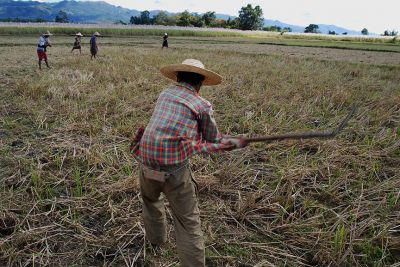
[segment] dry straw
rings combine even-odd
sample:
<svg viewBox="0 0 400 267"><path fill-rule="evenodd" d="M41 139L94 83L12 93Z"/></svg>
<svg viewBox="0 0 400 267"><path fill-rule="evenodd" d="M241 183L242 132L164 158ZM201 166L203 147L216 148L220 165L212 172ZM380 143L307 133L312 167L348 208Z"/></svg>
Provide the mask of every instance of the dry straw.
<svg viewBox="0 0 400 267"><path fill-rule="evenodd" d="M158 72L159 68L192 57L201 59L207 67L224 75L225 81L213 89L205 87L201 94L213 103L220 131L229 134L249 134L253 136L302 130L324 130L338 124L353 103L359 103L359 111L346 129L335 139L257 144L243 150L194 158L190 164L198 181L202 228L205 234L208 266L395 266L400 259L399 238L399 200L400 98L398 67L303 59L286 54L277 56L242 51L248 44L217 43L213 40L204 41L212 50L198 49L198 40L185 40L185 47L161 51L158 38L140 38L140 45L130 38L103 44L96 65L85 57L72 57L65 46L54 44L48 56L55 67L50 71L36 72L27 58L32 57L32 45L36 40L36 36L8 40L14 43L25 42L17 48L0 46L0 58L4 64L0 79L0 257L0 266L56 265L103 266L173 266L177 261L173 228L168 228L169 240L161 252L145 245L139 189L137 183L137 165L128 153L129 139L134 131L149 120L160 90L169 83ZM56 42L68 44L71 37L59 38ZM265 49L265 45L254 45L258 52ZM173 222L167 211L168 222Z"/></svg>

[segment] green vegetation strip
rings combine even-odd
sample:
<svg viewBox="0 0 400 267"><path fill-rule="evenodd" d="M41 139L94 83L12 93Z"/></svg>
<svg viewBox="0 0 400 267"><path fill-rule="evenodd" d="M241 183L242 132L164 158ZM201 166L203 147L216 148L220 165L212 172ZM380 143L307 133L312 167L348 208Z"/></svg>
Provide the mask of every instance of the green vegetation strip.
<svg viewBox="0 0 400 267"><path fill-rule="evenodd" d="M159 36L165 33L166 29L148 29L126 28L103 28L95 27L91 28L83 27L28 27L6 26L4 27L0 27L0 34L7 35L22 35L39 34L48 30L53 34L64 35L73 35L78 32L80 32L84 35L90 35L94 32L97 31L106 36ZM245 33L230 31L204 30L176 29L167 29L169 36L184 36L207 37L243 37L247 35Z"/></svg>

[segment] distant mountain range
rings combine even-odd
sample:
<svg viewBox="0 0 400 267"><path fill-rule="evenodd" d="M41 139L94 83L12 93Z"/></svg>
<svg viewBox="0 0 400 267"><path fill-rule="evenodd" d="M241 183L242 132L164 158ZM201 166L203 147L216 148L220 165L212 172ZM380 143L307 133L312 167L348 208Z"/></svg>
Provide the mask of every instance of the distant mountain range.
<svg viewBox="0 0 400 267"><path fill-rule="evenodd" d="M50 21L54 21L57 14L60 10L66 12L71 22L84 23L113 23L119 21L129 22L131 16L138 16L141 12L138 10L125 8L109 4L103 1L79 1L69 0L49 2L25 1L0 0L0 19L16 18L23 19L42 19ZM265 26L269 26L290 27L293 32L303 32L306 26L292 25L276 20L264 19ZM346 32L349 34L360 34L360 32L332 25L318 24L320 32L325 33L329 31L334 31L339 34ZM216 14L217 18L224 19L236 17L224 14ZM152 10L149 15L153 16L159 13L159 10Z"/></svg>
<svg viewBox="0 0 400 267"><path fill-rule="evenodd" d="M62 10L66 12L70 21L75 22L95 23L114 22L120 20L129 21L130 17L140 14L140 11L136 10L132 10L112 5L102 1L64 1L47 3L34 1L24 1L0 0L0 19L12 18L29 19L35 19L39 18L51 21L53 21L60 10Z"/></svg>

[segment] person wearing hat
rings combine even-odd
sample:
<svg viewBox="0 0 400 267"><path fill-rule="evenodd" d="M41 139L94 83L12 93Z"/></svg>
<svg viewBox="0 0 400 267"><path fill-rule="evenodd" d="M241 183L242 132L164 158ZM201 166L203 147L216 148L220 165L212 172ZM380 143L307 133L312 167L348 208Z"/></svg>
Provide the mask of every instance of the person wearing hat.
<svg viewBox="0 0 400 267"><path fill-rule="evenodd" d="M164 47L168 48L168 35L166 32L163 37L162 50Z"/></svg>
<svg viewBox="0 0 400 267"><path fill-rule="evenodd" d="M71 49L71 54L75 49L79 49L80 55L81 53L81 38L84 36L79 32L75 35L75 39L72 50Z"/></svg>
<svg viewBox="0 0 400 267"><path fill-rule="evenodd" d="M189 167L189 159L193 154L208 153L245 147L247 144L245 140L240 138L225 138L220 134L213 116L213 110L211 104L200 96L199 92L201 87L221 84L222 77L216 73L206 69L200 61L193 59L187 59L181 64L171 65L161 68L161 74L175 82L161 92L157 101L151 118L146 128L140 128L130 149L140 164L140 171L139 175L143 209L143 216L146 238L152 244L158 246L166 242L166 219L163 195L168 199L173 216L179 260L182 267L193 266L198 267L205 266L205 256L204 241L200 223L200 216L196 191L197 187Z"/></svg>
<svg viewBox="0 0 400 267"><path fill-rule="evenodd" d="M47 47L51 47L52 46L49 40L49 38L52 34L48 31L45 33L41 34L38 41L37 48L38 61L39 69L41 69L41 64L42 60L44 60L47 67L47 68L51 68L50 67L48 63L47 52Z"/></svg>
<svg viewBox="0 0 400 267"><path fill-rule="evenodd" d="M97 41L97 37L101 35L99 34L101 33L95 32L92 36L90 40L90 45L91 59L96 58L96 57L98 50Z"/></svg>

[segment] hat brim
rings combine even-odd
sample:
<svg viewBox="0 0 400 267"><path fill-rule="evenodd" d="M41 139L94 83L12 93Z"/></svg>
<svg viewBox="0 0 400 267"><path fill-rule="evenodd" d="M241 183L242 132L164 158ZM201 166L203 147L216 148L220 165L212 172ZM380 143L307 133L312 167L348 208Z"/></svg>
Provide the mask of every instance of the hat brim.
<svg viewBox="0 0 400 267"><path fill-rule="evenodd" d="M205 79L202 84L203 85L207 86L216 85L220 84L222 81L222 77L218 74L212 71L190 65L184 64L174 64L172 65L166 66L160 69L160 72L166 77L174 81L177 81L177 73L180 72L190 72L199 74L204 76L206 78Z"/></svg>
<svg viewBox="0 0 400 267"><path fill-rule="evenodd" d="M75 36L78 36L83 37L83 35L81 34L75 34Z"/></svg>

